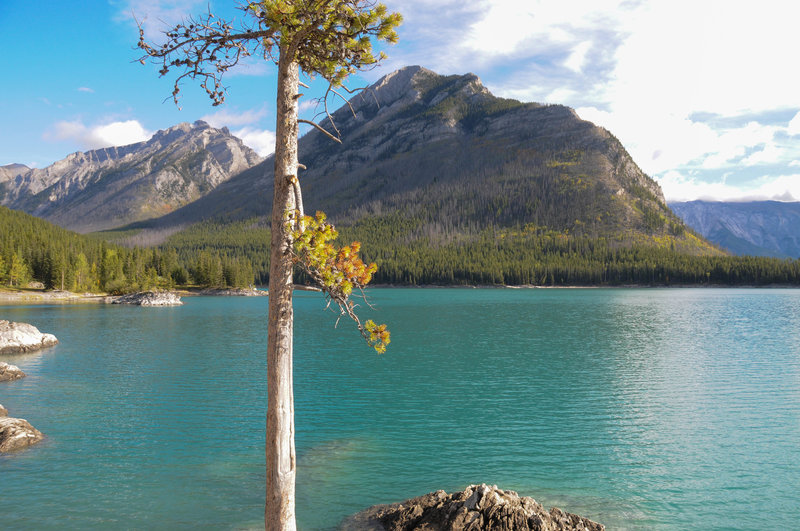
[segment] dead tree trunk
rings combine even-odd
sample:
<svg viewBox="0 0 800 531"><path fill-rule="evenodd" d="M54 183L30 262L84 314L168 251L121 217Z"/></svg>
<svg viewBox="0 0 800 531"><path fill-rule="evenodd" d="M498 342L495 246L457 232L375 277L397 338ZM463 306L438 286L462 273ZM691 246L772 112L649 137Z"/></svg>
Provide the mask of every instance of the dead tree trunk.
<svg viewBox="0 0 800 531"><path fill-rule="evenodd" d="M297 153L298 124L297 101L299 74L298 64L292 59L293 55L282 49L278 69L277 117L273 207L271 221L271 244L269 290L268 342L267 349L268 395L266 446L267 479L266 488L265 527L267 531L295 531L295 484L296 466L294 434L293 376L292 372L293 332L291 235L286 223L286 214L295 209L292 182L296 178L298 162Z"/></svg>

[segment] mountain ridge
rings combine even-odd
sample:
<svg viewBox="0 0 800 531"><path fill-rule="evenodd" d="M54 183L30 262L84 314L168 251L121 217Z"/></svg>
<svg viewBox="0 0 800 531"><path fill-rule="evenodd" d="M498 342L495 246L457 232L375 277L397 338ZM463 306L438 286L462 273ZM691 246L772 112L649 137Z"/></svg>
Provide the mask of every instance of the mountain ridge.
<svg viewBox="0 0 800 531"><path fill-rule="evenodd" d="M768 256L782 258L800 258L800 202L760 201L736 202L692 201L690 202L669 202L670 207L691 227L708 239L738 255L747 255Z"/></svg>
<svg viewBox="0 0 800 531"><path fill-rule="evenodd" d="M111 228L161 215L193 201L236 174L263 160L226 129L216 129L199 120L192 124L184 123L159 131L146 141L124 146L102 148L85 152L75 152L43 169L14 165L4 166L5 180L0 173L0 204L35 215L72 230L87 232Z"/></svg>
<svg viewBox="0 0 800 531"><path fill-rule="evenodd" d="M659 185L642 172L618 140L608 131L578 117L574 110L565 106L525 103L493 96L474 74L442 76L416 65L389 73L322 122L322 127L340 132L344 145L335 144L314 128L299 140L300 162L309 168L300 175L306 211L324 210L334 222L347 226L391 210L422 220L414 235L439 232L445 242L464 233L476 233L480 226L512 227L530 225L553 230L605 235L622 230L646 237L664 233L696 252L713 252L709 246L686 238L684 224L668 209ZM240 220L268 215L271 205L272 157L226 181L204 197L161 218L137 226L162 228L214 219Z"/></svg>

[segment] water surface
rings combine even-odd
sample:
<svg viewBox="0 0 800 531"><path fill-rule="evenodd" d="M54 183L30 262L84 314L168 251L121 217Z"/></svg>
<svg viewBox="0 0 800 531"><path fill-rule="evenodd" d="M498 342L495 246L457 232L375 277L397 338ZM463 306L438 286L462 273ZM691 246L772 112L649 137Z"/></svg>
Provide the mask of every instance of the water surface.
<svg viewBox="0 0 800 531"><path fill-rule="evenodd" d="M331 529L346 515L373 504L396 501L441 488L451 491L479 481L496 484L605 523L609 529L751 529L764 527L791 528L800 517L796 484L800 478L800 290L663 289L621 290L589 289L375 289L370 294L379 320L388 322L393 334L389 352L380 357L364 345L350 324L327 311L317 293L296 294L295 381L298 465L297 508L299 529ZM31 323L61 339L58 346L34 354L0 357L29 373L24 380L0 384L0 401L12 415L26 418L48 436L43 443L23 452L0 456L0 516L8 529L247 529L262 526L264 475L266 298L195 297L174 308L79 305L0 306L0 318Z"/></svg>

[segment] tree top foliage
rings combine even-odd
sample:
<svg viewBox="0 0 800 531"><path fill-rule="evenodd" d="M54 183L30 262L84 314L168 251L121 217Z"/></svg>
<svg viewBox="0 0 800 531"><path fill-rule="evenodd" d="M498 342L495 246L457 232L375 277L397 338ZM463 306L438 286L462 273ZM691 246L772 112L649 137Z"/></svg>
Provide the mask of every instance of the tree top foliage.
<svg viewBox="0 0 800 531"><path fill-rule="evenodd" d="M185 78L198 79L215 106L224 102L226 88L222 84L222 75L246 57L256 55L276 63L281 59L296 62L305 74L312 76L319 75L338 87L350 73L366 69L378 63L385 55L381 52L376 55L372 48L372 38L390 43L397 42L396 28L402 21L402 15L388 12L385 5L369 0L263 0L259 2L248 2L238 7L246 14L237 27L210 12L197 18L188 18L166 33L167 41L160 45L147 43L140 22L138 47L146 53L139 60L143 65L148 59L161 66L159 72L162 77L175 68L180 72L175 81L172 96L177 105L181 81Z"/></svg>

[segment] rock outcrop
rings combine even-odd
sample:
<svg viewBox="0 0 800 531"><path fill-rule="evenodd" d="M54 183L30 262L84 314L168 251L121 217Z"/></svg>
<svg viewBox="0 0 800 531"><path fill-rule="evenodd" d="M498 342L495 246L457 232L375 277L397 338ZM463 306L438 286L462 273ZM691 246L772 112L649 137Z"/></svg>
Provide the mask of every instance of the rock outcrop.
<svg viewBox="0 0 800 531"><path fill-rule="evenodd" d="M43 434L32 426L29 422L24 419L7 417L7 411L0 406L0 453L13 451L25 448L38 442L44 438Z"/></svg>
<svg viewBox="0 0 800 531"><path fill-rule="evenodd" d="M7 409L5 409L0 403L0 417L6 417L8 413Z"/></svg>
<svg viewBox="0 0 800 531"><path fill-rule="evenodd" d="M5 381L9 381L19 379L25 377L25 373L16 366L4 362L0 362L0 382Z"/></svg>
<svg viewBox="0 0 800 531"><path fill-rule="evenodd" d="M35 326L25 323L17 323L4 320L0 320L0 354L28 352L51 346L58 343L57 338L51 334L41 333Z"/></svg>
<svg viewBox="0 0 800 531"><path fill-rule="evenodd" d="M149 291L135 293L114 297L112 297L110 302L113 304L123 304L145 306L173 306L182 305L183 303L178 295L172 292L157 292Z"/></svg>
<svg viewBox="0 0 800 531"><path fill-rule="evenodd" d="M606 529L603 525L556 508L546 511L543 506L530 497L520 497L517 493L482 484L469 486L464 491L450 494L441 490L396 504L375 506L345 520L340 527L340 531L408 531L415 530L438 531L501 531L524 530L551 531L559 530L600 531Z"/></svg>

